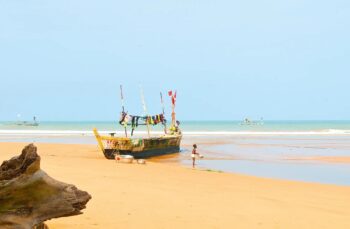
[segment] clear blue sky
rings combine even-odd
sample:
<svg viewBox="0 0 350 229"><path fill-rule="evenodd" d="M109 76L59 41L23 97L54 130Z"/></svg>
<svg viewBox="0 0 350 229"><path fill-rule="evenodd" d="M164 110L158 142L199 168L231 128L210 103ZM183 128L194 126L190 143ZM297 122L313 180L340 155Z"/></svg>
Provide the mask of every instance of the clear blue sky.
<svg viewBox="0 0 350 229"><path fill-rule="evenodd" d="M289 0L285 1L259 0L238 1L228 0L207 1L179 0L156 1L76 0L44 1L0 0L0 120L15 120L18 112L26 120L37 114L40 120L115 120L120 109L119 85L124 84L128 110L134 114L142 111L138 84L143 85L150 113L160 112L159 90L178 89L178 118L184 120L239 120L245 117L272 119L350 119L350 2L346 0L322 1Z"/></svg>

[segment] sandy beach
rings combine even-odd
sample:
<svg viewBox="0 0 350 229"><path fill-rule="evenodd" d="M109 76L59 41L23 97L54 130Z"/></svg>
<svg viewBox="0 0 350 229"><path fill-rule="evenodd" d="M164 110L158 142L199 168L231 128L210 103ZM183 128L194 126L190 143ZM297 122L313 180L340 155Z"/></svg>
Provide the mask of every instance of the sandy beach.
<svg viewBox="0 0 350 229"><path fill-rule="evenodd" d="M121 164L104 159L96 145L51 144L37 143L38 151L41 156L42 169L55 179L74 184L81 189L87 191L92 195L92 199L85 210L83 215L67 218L55 219L48 222L50 228L154 228L350 228L350 187L268 179L235 174L203 170L196 170L171 163L149 162L145 165L133 164ZM18 154L26 143L0 143L0 160L2 161Z"/></svg>

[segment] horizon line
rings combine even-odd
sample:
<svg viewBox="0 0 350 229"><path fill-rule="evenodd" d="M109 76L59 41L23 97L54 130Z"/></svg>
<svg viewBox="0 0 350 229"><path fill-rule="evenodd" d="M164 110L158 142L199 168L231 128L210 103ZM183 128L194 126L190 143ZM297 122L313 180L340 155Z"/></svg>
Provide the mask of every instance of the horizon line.
<svg viewBox="0 0 350 229"><path fill-rule="evenodd" d="M249 120L254 121L271 122L276 121L350 121L350 119L261 119L251 119ZM117 120L37 120L38 123L45 122L120 122ZM210 119L206 120L178 120L181 122L241 122L245 120L243 119L239 119L241 120L236 119L228 120L222 119L224 120L213 120L215 119L209 120ZM0 120L0 122L5 123L9 123L8 122L12 123L17 122L32 122L32 120Z"/></svg>

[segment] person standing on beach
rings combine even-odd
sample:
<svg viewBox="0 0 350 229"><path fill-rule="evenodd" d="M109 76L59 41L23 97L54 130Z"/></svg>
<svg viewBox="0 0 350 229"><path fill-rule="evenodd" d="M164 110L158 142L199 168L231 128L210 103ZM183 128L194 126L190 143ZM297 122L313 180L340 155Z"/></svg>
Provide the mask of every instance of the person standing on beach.
<svg viewBox="0 0 350 229"><path fill-rule="evenodd" d="M192 161L193 168L195 168L195 164L196 156L200 154L197 153L197 146L195 143L193 146L192 155L191 153Z"/></svg>

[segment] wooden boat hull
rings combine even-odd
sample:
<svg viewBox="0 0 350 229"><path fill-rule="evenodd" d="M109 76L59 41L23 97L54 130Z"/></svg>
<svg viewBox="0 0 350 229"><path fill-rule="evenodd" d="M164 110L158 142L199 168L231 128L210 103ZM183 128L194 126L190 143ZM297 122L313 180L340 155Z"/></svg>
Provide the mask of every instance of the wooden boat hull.
<svg viewBox="0 0 350 229"><path fill-rule="evenodd" d="M122 150L118 151L114 149L105 149L103 153L104 153L104 156L108 159L115 159L115 155L118 153L121 155L130 155L134 157L136 159L142 159L147 158L164 155L168 154L179 153L180 151L180 147L178 146L175 146L171 147L157 149L153 149L141 151L140 152L124 151Z"/></svg>
<svg viewBox="0 0 350 229"><path fill-rule="evenodd" d="M94 129L95 136L99 144L100 148L104 155L108 159L114 159L116 154L125 155L130 155L137 159L140 159L169 154L178 153L180 152L180 146L182 135L167 135L159 137L145 138L134 139L121 137L101 136L98 133L96 129Z"/></svg>

